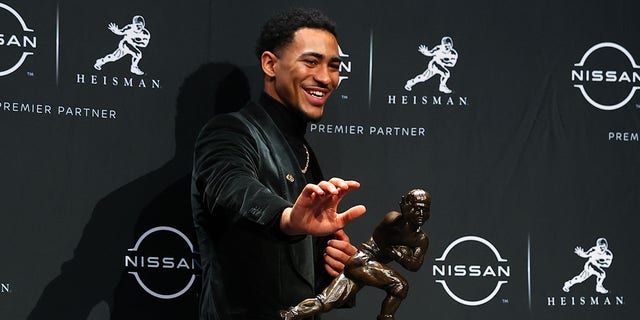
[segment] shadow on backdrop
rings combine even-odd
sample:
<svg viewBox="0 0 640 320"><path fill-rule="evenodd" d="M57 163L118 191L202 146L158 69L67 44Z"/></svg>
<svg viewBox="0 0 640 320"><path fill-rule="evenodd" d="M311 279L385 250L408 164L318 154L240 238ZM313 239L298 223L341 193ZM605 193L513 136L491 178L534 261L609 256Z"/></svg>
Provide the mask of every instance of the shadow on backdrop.
<svg viewBox="0 0 640 320"><path fill-rule="evenodd" d="M190 204L190 180L192 164L193 145L199 131L206 121L216 114L234 111L243 106L250 98L250 90L247 78L239 68L227 63L210 63L202 66L185 80L178 93L175 126L176 149L174 157L158 169L136 179L112 192L98 202L75 250L73 258L62 265L60 275L47 285L28 319L63 319L67 320L86 319L90 314L92 319L198 319L198 298L200 290L200 271ZM170 227L185 235L189 239L184 239L176 232L164 230L148 233L146 237L141 237L148 231L161 226ZM193 274L195 282L184 293L171 299L161 296L175 294L186 287ZM193 243L195 254L188 249L187 242ZM135 251L130 251L141 238L140 245ZM140 282L150 290L155 296L144 289ZM100 308L105 302L108 308Z"/></svg>

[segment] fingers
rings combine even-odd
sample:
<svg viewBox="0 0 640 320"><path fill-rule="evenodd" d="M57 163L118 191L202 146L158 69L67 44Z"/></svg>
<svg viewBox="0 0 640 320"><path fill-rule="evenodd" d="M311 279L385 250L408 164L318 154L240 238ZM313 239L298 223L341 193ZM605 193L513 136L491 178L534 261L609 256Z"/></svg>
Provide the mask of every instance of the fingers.
<svg viewBox="0 0 640 320"><path fill-rule="evenodd" d="M331 194L335 195L339 194L341 190L348 190L349 188L348 184L343 180L339 178L334 177L328 181L323 181L318 184L319 188L320 187L327 192Z"/></svg>
<svg viewBox="0 0 640 320"><path fill-rule="evenodd" d="M339 273L343 271L345 264L349 258L357 252L357 249L349 242L349 238L343 230L337 230L334 234L335 239L329 240L325 249L324 259L325 263L325 269L331 277L336 277Z"/></svg>
<svg viewBox="0 0 640 320"><path fill-rule="evenodd" d="M360 183L352 180L345 180L335 177L327 181L322 181L317 184L307 184L293 206L289 211L283 212L280 225L281 229L288 234L292 234L305 233L315 235L327 235L332 234L341 229L348 223L357 218L366 212L365 207L360 205L353 207L341 214L338 214L338 206L342 199L349 191L360 187ZM349 244L349 240L345 233L341 232L336 235L336 240L341 240Z"/></svg>
<svg viewBox="0 0 640 320"><path fill-rule="evenodd" d="M352 180L345 180L335 177L331 179L328 181L341 189L345 190L352 189L356 189L360 187L360 183L356 181Z"/></svg>
<svg viewBox="0 0 640 320"><path fill-rule="evenodd" d="M347 224L361 216L366 212L366 207L362 205L358 205L353 207L352 207L341 214L337 216L339 217L337 218L341 220L342 227L346 226Z"/></svg>
<svg viewBox="0 0 640 320"><path fill-rule="evenodd" d="M318 183L318 187L330 194L338 194L338 188L335 183L333 183L329 181L320 181L322 182Z"/></svg>
<svg viewBox="0 0 640 320"><path fill-rule="evenodd" d="M343 265L352 255L347 253L347 251L355 253L355 247L353 247L348 243L343 246L345 248L340 248L329 246L325 247L325 260L330 258Z"/></svg>
<svg viewBox="0 0 640 320"><path fill-rule="evenodd" d="M336 277L342 272L344 265L342 268L338 268L334 269L334 267L328 263L325 262L325 263L324 267L326 271L330 276L335 278ZM326 258L325 256L325 260L326 262Z"/></svg>
<svg viewBox="0 0 640 320"><path fill-rule="evenodd" d="M356 181L352 180L345 181L348 187L348 189L356 189L360 188L360 183Z"/></svg>
<svg viewBox="0 0 640 320"><path fill-rule="evenodd" d="M328 181L322 181L317 184L307 184L304 189L301 195L304 195L305 201L314 201L317 205L326 207L327 208L332 207L336 210L339 203L346 194L351 190L360 188L360 183L353 180L348 180L346 181L342 179L334 177Z"/></svg>
<svg viewBox="0 0 640 320"><path fill-rule="evenodd" d="M311 184L307 184L304 188L302 192L303 195L313 198L313 194L324 195L325 192L324 192L323 188L320 187L320 185Z"/></svg>
<svg viewBox="0 0 640 320"><path fill-rule="evenodd" d="M349 257L345 253L341 251L331 247L327 247L324 255L325 269L329 274L330 276L335 277L341 272L342 272L344 268L344 264Z"/></svg>
<svg viewBox="0 0 640 320"><path fill-rule="evenodd" d="M336 238L328 241L326 253L331 255L334 258L344 263L349 258L357 252L357 248L350 243L349 238L343 230L340 230L333 234Z"/></svg>
<svg viewBox="0 0 640 320"><path fill-rule="evenodd" d="M334 177L327 181L321 181L317 186L326 192L331 193L329 194L337 195L341 192L347 191L350 189L356 189L360 187L360 183L356 181L350 180L344 180L340 178Z"/></svg>

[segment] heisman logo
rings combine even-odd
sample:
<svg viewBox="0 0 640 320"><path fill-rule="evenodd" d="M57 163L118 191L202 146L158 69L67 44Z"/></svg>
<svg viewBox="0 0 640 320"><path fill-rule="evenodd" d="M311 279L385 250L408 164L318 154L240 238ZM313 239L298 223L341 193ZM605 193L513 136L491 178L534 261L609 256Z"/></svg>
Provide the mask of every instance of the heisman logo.
<svg viewBox="0 0 640 320"><path fill-rule="evenodd" d="M114 23L108 24L108 29L112 32L117 35L123 36L122 40L119 42L118 47L113 53L109 54L102 58L96 60L94 67L97 70L101 70L103 65L107 63L116 61L127 55L131 55L131 64L130 69L131 73L138 75L144 75L144 72L137 66L142 58L142 53L140 48L145 48L149 43L151 37L150 33L145 27L145 21L143 17L139 15L135 15L132 20L132 23L120 28Z"/></svg>
<svg viewBox="0 0 640 320"><path fill-rule="evenodd" d="M458 53L453 48L453 42L452 38L446 36L441 39L441 44L429 50L426 45L420 45L417 50L424 55L431 58L425 71L413 78L407 81L404 88L408 91L411 91L413 86L419 83L427 81L436 75L440 75L439 91L446 94L452 93L452 90L447 87L446 83L450 76L450 71L447 69L455 66L458 58Z"/></svg>
<svg viewBox="0 0 640 320"><path fill-rule="evenodd" d="M637 84L640 80L640 74L635 70L640 69L631 55L625 48L615 43L608 42L604 42L595 45L586 51L579 62L574 65L575 69L571 70L571 79L574 83L574 87L578 88L582 95L590 104L599 109L604 110L615 110L624 106L631 100L635 93L640 88ZM613 84L626 83L632 84L626 96L617 102L604 102L600 99L594 98L594 94L589 94L585 85L591 83L590 90L598 90L592 84L600 84L597 86L604 86L603 83ZM587 61L593 54L605 55L607 61L614 58L611 54L611 49L623 55L631 66L632 70L628 69L624 71L599 68L585 67Z"/></svg>
<svg viewBox="0 0 640 320"><path fill-rule="evenodd" d="M606 277L605 268L609 268L613 259L613 254L608 248L608 244L606 238L600 238L596 240L596 245L585 252L582 247L577 246L574 250L575 254L582 258L586 258L587 261L584 265L583 270L580 274L565 282L562 290L568 293L573 285L583 282L592 276L596 276L596 282L595 291L602 294L607 294L608 290L604 288L603 283Z"/></svg>
<svg viewBox="0 0 640 320"><path fill-rule="evenodd" d="M7 35L0 32L0 46L12 47L13 46L22 48L22 51L17 60L13 65L4 70L0 70L0 76L8 75L20 68L27 58L29 56L34 54L34 52L30 50L36 48L36 42L37 38L34 36L29 36L25 35L21 36L15 35ZM23 18L12 8L5 4L0 3L0 8L7 10L10 14L14 16L20 25L23 32L28 33L34 32L35 31L27 26Z"/></svg>
<svg viewBox="0 0 640 320"><path fill-rule="evenodd" d="M598 238L594 246L585 251L582 247L578 246L573 250L575 254L582 258L586 259L582 270L579 274L565 282L561 289L568 294L572 290L573 286L584 282L593 276L595 277L595 295L587 295L578 293L585 290L576 290L577 295L547 296L546 303L548 307L557 308L564 308L605 307L617 306L621 307L625 305L624 296L618 295L611 295L605 287L603 283L607 275L605 270L611 266L613 259L613 254L608 248L608 241L604 238Z"/></svg>

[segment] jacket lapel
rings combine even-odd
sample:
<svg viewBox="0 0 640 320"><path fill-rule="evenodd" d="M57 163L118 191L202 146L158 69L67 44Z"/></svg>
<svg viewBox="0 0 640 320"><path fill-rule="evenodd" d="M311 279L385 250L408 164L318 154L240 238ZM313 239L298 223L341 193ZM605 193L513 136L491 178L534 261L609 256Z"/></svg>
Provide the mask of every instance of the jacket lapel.
<svg viewBox="0 0 640 320"><path fill-rule="evenodd" d="M251 103L246 109L248 113L248 119L254 123L256 129L262 137L266 145L270 152L270 156L274 160L278 181L270 181L275 185L280 187L279 194L293 203L296 199L306 184L306 179L302 173L298 168L297 159L293 151L290 147L286 139L263 108L255 103ZM313 289L314 286L314 256L313 241L311 236L307 236L302 240L288 246L289 254L295 270Z"/></svg>

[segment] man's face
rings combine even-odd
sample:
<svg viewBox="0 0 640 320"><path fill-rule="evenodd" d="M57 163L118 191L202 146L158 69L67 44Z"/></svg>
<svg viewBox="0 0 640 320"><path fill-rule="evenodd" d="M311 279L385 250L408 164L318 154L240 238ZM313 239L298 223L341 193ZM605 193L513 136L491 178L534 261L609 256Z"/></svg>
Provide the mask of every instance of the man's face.
<svg viewBox="0 0 640 320"><path fill-rule="evenodd" d="M422 226L426 221L429 217L430 213L430 203L425 199L415 199L410 202L404 214L407 220L412 224L416 226Z"/></svg>
<svg viewBox="0 0 640 320"><path fill-rule="evenodd" d="M323 109L327 99L337 86L339 78L339 69L340 61L337 40L331 33L321 29L302 28L295 32L293 40L290 44L276 52L276 56L273 68L273 90L271 94L274 98L288 107L294 108L307 120L317 121L323 116Z"/></svg>

